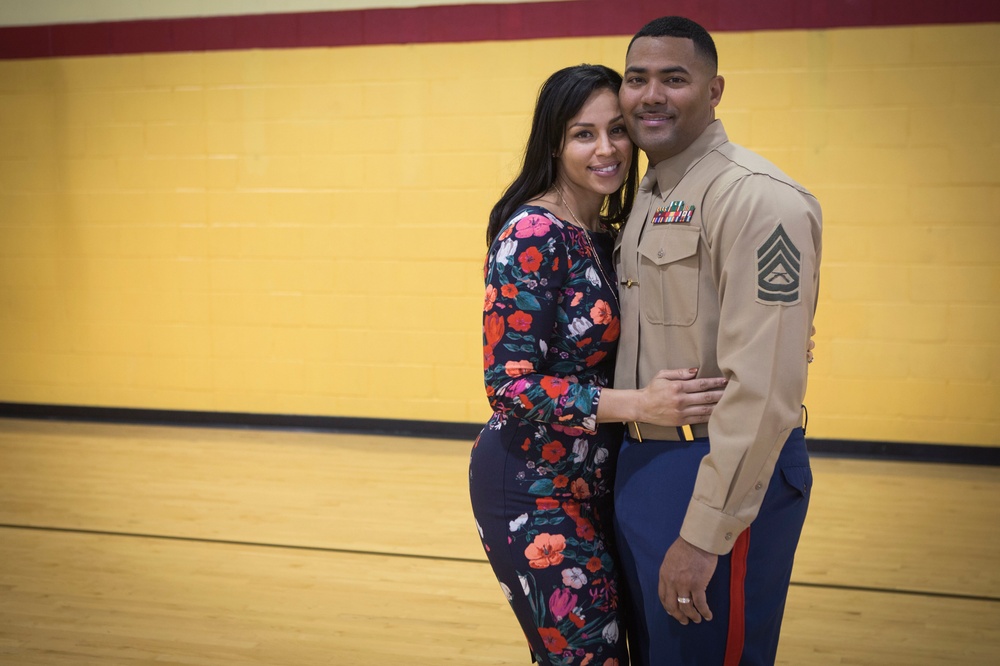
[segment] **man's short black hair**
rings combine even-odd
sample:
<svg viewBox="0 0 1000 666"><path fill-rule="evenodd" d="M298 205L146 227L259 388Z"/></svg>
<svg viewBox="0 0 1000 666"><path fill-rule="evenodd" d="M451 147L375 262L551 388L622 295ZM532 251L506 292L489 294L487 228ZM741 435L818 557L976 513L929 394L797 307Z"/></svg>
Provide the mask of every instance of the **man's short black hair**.
<svg viewBox="0 0 1000 666"><path fill-rule="evenodd" d="M639 37L674 37L690 39L694 42L695 52L709 60L714 68L718 69L718 55L714 41L706 29L699 24L687 18L678 16L667 16L652 20L640 29L633 37L629 44L628 50Z"/></svg>

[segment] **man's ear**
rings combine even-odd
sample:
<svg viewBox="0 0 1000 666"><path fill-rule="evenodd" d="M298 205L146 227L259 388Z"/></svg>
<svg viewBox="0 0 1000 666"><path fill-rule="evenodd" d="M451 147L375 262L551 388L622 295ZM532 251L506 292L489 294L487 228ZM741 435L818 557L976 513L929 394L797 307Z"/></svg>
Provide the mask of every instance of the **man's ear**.
<svg viewBox="0 0 1000 666"><path fill-rule="evenodd" d="M719 75L715 76L710 84L710 97L711 107L714 108L721 102L725 82L724 77Z"/></svg>

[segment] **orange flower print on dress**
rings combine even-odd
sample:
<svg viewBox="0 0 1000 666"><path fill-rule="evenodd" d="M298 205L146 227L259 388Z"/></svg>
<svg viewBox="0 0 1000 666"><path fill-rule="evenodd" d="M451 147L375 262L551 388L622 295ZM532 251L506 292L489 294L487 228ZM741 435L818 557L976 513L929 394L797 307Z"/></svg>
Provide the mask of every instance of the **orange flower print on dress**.
<svg viewBox="0 0 1000 666"><path fill-rule="evenodd" d="M595 557L591 557L587 565L587 569L593 573L595 573L603 568L603 564L600 558Z"/></svg>
<svg viewBox="0 0 1000 666"><path fill-rule="evenodd" d="M534 366L530 361L524 360L512 360L506 362L505 367L506 374L511 377L520 377L532 373L534 370Z"/></svg>
<svg viewBox="0 0 1000 666"><path fill-rule="evenodd" d="M518 288L512 284L503 284L500 290L501 294L506 298L515 298L519 292Z"/></svg>
<svg viewBox="0 0 1000 666"><path fill-rule="evenodd" d="M591 308L590 313L591 317L595 324L603 325L608 324L612 321L613 317L612 311L610 305L605 300L597 300L594 306Z"/></svg>
<svg viewBox="0 0 1000 666"><path fill-rule="evenodd" d="M555 464L566 454L566 450L562 443L554 441L544 445L542 451L542 458L551 463Z"/></svg>
<svg viewBox="0 0 1000 666"><path fill-rule="evenodd" d="M603 351L597 351L590 355L586 359L586 363L588 367L592 367L596 365L603 359L607 356L607 353Z"/></svg>
<svg viewBox="0 0 1000 666"><path fill-rule="evenodd" d="M541 252L534 246L528 248L517 257L522 271L529 273L533 273L539 270L541 266L542 258Z"/></svg>
<svg viewBox="0 0 1000 666"><path fill-rule="evenodd" d="M483 349L484 357L484 369L489 369L496 362L494 351L497 344L502 338L504 333L504 328L503 317L494 311L484 318L484 335L486 342Z"/></svg>
<svg viewBox="0 0 1000 666"><path fill-rule="evenodd" d="M491 284L487 284L486 289L484 303L484 311L488 311L493 308L497 297L497 288Z"/></svg>
<svg viewBox="0 0 1000 666"><path fill-rule="evenodd" d="M571 307L576 307L582 300L584 296L583 292L578 291L576 293L571 301Z"/></svg>
<svg viewBox="0 0 1000 666"><path fill-rule="evenodd" d="M576 478L572 483L571 488L574 498L582 500L589 498L591 494L590 488L585 479L581 478Z"/></svg>
<svg viewBox="0 0 1000 666"><path fill-rule="evenodd" d="M576 533L581 539L588 540L594 539L596 535L593 525L589 520L583 519L576 522Z"/></svg>
<svg viewBox="0 0 1000 666"><path fill-rule="evenodd" d="M557 377L547 376L541 380L540 384L551 399L556 399L568 392L570 384L567 380Z"/></svg>
<svg viewBox="0 0 1000 666"><path fill-rule="evenodd" d="M533 319L530 314L522 311L516 311L516 312L508 316L507 321L511 328L518 331L523 332L530 330Z"/></svg>
<svg viewBox="0 0 1000 666"><path fill-rule="evenodd" d="M568 642L563 636L557 628L550 628L540 627L538 630L540 635L547 650L551 653L560 653L568 647Z"/></svg>
<svg viewBox="0 0 1000 666"><path fill-rule="evenodd" d="M536 498L536 507L541 511L558 509L560 505L558 500L550 497Z"/></svg>
<svg viewBox="0 0 1000 666"><path fill-rule="evenodd" d="M614 316L600 339L605 342L612 342L618 339L620 335L620 320Z"/></svg>
<svg viewBox="0 0 1000 666"><path fill-rule="evenodd" d="M487 345L494 347L502 338L504 334L504 322L502 316L495 312L486 316L484 323L484 335Z"/></svg>
<svg viewBox="0 0 1000 666"><path fill-rule="evenodd" d="M531 568L542 569L560 564L564 558L563 552L566 546L565 536L558 534L541 533L536 536L532 543L528 545L524 552Z"/></svg>
<svg viewBox="0 0 1000 666"><path fill-rule="evenodd" d="M553 485L557 488L566 488L569 484L569 480L567 476L561 474L556 476L553 480Z"/></svg>

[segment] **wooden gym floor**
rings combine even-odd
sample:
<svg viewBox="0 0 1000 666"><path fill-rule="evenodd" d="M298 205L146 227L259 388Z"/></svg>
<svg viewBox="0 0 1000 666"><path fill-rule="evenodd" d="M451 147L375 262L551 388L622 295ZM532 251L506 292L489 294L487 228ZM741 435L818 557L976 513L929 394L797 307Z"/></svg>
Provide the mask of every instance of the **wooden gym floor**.
<svg viewBox="0 0 1000 666"><path fill-rule="evenodd" d="M0 663L14 666L55 665L353 666L358 665L529 665L527 649L479 546L467 499L467 442L283 431L129 426L0 419ZM779 664L925 665L1000 664L1000 468L889 462L814 457L815 489L795 568L778 659Z"/></svg>

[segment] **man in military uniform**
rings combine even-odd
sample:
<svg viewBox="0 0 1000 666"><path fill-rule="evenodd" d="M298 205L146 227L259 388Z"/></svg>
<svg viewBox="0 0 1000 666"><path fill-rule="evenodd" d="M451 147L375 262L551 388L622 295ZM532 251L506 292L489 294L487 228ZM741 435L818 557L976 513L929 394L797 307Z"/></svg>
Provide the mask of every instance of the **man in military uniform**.
<svg viewBox="0 0 1000 666"><path fill-rule="evenodd" d="M812 478L801 425L807 372L806 353L818 291L821 213L817 199L764 158L730 142L715 112L725 88L712 38L700 25L678 16L654 20L638 32L628 47L620 103L631 137L648 156L650 166L616 249L622 312L622 331L614 387L641 388L663 367L696 367L702 377L726 376L729 383L708 424L685 430L630 422L620 455L615 494L616 528L634 614L631 630L634 663L655 666L690 664L773 664L794 553L805 517Z"/></svg>

